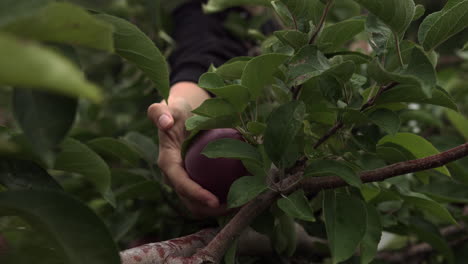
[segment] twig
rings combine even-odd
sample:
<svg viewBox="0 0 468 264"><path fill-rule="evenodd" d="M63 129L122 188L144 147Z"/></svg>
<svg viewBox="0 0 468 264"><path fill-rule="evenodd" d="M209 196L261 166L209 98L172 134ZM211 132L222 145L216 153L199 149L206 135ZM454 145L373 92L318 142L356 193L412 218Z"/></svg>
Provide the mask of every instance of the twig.
<svg viewBox="0 0 468 264"><path fill-rule="evenodd" d="M333 5L333 0L328 0L324 10L320 19L319 24L315 30L309 42L309 44L313 44L318 35L322 28L325 22L327 16L330 10L332 3Z"/></svg>
<svg viewBox="0 0 468 264"><path fill-rule="evenodd" d="M381 86L379 90L376 95L372 97L361 107L360 111L363 112L367 109L374 105L376 101L384 92L389 90L399 84L395 82L393 82L389 84L384 86ZM344 127L344 123L341 121L339 121L335 123L335 124L331 129L314 144L313 148L316 149L322 144L326 141L332 136L337 133L340 129Z"/></svg>

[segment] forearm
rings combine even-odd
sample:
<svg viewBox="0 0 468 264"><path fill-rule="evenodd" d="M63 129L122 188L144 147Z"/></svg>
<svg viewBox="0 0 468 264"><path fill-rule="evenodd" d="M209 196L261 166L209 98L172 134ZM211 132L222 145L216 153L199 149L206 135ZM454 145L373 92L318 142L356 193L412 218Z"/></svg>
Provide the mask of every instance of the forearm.
<svg viewBox="0 0 468 264"><path fill-rule="evenodd" d="M210 98L210 95L203 89L199 87L196 83L190 82L177 82L170 88L169 105L170 105L172 100L176 98L182 98L186 100L190 105L192 109L194 109L201 105L205 100Z"/></svg>

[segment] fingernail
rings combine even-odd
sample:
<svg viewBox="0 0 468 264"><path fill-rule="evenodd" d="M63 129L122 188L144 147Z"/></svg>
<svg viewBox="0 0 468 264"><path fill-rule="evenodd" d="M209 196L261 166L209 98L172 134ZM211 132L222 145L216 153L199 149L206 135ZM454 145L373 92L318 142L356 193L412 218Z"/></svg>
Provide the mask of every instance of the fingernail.
<svg viewBox="0 0 468 264"><path fill-rule="evenodd" d="M171 119L168 115L164 114L159 118L159 125L163 128L165 128L170 125L171 121Z"/></svg>

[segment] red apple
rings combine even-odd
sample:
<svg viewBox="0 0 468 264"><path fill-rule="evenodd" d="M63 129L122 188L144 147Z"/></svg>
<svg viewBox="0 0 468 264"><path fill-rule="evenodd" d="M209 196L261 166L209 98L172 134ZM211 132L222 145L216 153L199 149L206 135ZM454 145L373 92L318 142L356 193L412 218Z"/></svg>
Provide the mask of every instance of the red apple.
<svg viewBox="0 0 468 264"><path fill-rule="evenodd" d="M192 179L203 187L217 196L221 203L225 203L229 189L233 182L237 179L243 176L250 175L240 160L224 158L218 158L212 159L207 157L201 153L207 144L213 141L224 138L230 138L244 141L241 135L237 130L230 128L222 128L203 131L192 141L186 153L185 160L185 168L191 178Z"/></svg>

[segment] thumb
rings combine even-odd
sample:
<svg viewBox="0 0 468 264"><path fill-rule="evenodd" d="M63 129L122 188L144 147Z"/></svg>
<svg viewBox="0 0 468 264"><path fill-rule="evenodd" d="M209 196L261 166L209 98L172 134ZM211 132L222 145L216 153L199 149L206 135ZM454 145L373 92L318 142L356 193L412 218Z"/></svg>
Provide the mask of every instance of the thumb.
<svg viewBox="0 0 468 264"><path fill-rule="evenodd" d="M147 113L149 119L161 130L166 130L170 129L173 125L174 123L174 119L167 105L162 103L154 103L148 108Z"/></svg>

